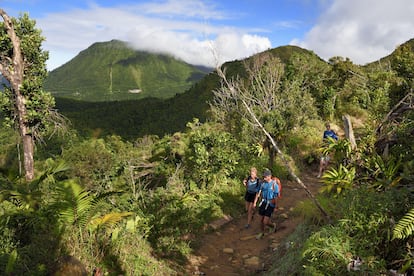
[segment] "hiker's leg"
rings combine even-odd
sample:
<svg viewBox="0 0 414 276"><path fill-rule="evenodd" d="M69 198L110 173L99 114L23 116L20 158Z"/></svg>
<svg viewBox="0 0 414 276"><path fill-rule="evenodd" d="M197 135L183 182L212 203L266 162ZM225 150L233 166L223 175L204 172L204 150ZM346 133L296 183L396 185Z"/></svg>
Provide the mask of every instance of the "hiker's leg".
<svg viewBox="0 0 414 276"><path fill-rule="evenodd" d="M249 203L250 203L249 195L248 191L246 191L244 196L245 204L245 211L248 212Z"/></svg>
<svg viewBox="0 0 414 276"><path fill-rule="evenodd" d="M264 224L263 222L265 214L265 204L261 204L260 206L259 204L259 208L258 212L260 216L260 222L262 231L264 231Z"/></svg>
<svg viewBox="0 0 414 276"><path fill-rule="evenodd" d="M266 209L265 217L264 218L264 224L268 226L273 227L273 223L271 221L271 217L273 213L274 209L275 208L271 206L267 206L269 207Z"/></svg>
<svg viewBox="0 0 414 276"><path fill-rule="evenodd" d="M326 167L326 158L327 157L323 156L320 158L319 171L317 178L318 176L318 178L321 177Z"/></svg>
<svg viewBox="0 0 414 276"><path fill-rule="evenodd" d="M251 223L253 212L253 202L249 202L248 208L248 212L247 216L248 216L247 220L247 224L250 225Z"/></svg>
<svg viewBox="0 0 414 276"><path fill-rule="evenodd" d="M270 226L268 225L272 222L270 222L270 217L265 216L263 220L263 224L267 226Z"/></svg>
<svg viewBox="0 0 414 276"><path fill-rule="evenodd" d="M276 230L276 223L275 223L271 221L271 217L275 209L275 207L269 206L268 207L266 210L266 213L264 219L264 224L269 227L270 227L271 232L275 232Z"/></svg>
<svg viewBox="0 0 414 276"><path fill-rule="evenodd" d="M263 234L265 230L265 219L266 217L265 216L261 216L261 230Z"/></svg>
<svg viewBox="0 0 414 276"><path fill-rule="evenodd" d="M328 154L325 158L324 163L324 172L326 170L329 164L330 160L330 156Z"/></svg>
<svg viewBox="0 0 414 276"><path fill-rule="evenodd" d="M271 222L271 221L270 217L266 217L268 216L264 217L264 225L268 226L270 229L269 228L269 233L272 233L276 231L276 224L275 222ZM263 231L265 231L264 228Z"/></svg>
<svg viewBox="0 0 414 276"><path fill-rule="evenodd" d="M265 226L263 220L264 220L264 216L261 215L260 222L261 223L260 226L261 231L257 234L256 239L258 239L258 240L262 238L264 236L265 232Z"/></svg>

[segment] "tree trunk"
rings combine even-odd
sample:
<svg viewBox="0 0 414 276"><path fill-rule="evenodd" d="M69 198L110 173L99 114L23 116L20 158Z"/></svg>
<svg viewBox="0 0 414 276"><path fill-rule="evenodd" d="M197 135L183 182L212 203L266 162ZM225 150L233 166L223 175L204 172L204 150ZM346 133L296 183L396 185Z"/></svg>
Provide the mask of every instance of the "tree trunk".
<svg viewBox="0 0 414 276"><path fill-rule="evenodd" d="M23 136L22 137L23 148L24 156L24 162L25 176L26 180L30 181L33 180L34 176L34 143L32 135L28 134L27 134Z"/></svg>
<svg viewBox="0 0 414 276"><path fill-rule="evenodd" d="M0 10L0 14L3 18L5 28L13 46L13 55L11 59L6 58L0 62L0 70L3 76L9 81L12 91L15 96L15 103L17 119L17 124L23 145L25 177L28 182L34 178L34 160L33 156L34 148L34 141L28 126L26 105L24 96L21 93L20 88L23 82L24 73L24 62L19 39L15 32L12 20L1 8Z"/></svg>
<svg viewBox="0 0 414 276"><path fill-rule="evenodd" d="M349 115L343 115L342 118L344 123L345 131L345 137L350 141L352 150L356 149L357 147L357 146L353 130L351 120Z"/></svg>
<svg viewBox="0 0 414 276"><path fill-rule="evenodd" d="M13 91L16 96L16 104L15 104L17 112L19 133L22 141L23 147L23 160L25 175L26 180L31 181L34 177L34 143L33 138L27 125L27 121L26 119L27 115L27 111L24 102L24 97L21 95L19 87L16 83L12 83L12 87Z"/></svg>

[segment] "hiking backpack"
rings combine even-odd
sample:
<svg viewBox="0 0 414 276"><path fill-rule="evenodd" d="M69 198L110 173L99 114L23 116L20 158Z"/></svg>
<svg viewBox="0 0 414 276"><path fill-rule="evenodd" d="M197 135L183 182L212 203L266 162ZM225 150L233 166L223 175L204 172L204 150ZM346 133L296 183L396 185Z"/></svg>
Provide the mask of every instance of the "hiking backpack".
<svg viewBox="0 0 414 276"><path fill-rule="evenodd" d="M274 180L278 186L279 190L278 188L279 193L278 194L278 198L281 198L282 197L281 193L282 189L282 185L280 179L274 176L273 175L272 180Z"/></svg>

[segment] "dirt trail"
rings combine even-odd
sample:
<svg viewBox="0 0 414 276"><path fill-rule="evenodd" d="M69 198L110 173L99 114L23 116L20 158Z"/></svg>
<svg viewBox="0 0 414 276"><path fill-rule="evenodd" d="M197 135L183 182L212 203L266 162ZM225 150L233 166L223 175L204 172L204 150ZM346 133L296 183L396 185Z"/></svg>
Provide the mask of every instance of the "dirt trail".
<svg viewBox="0 0 414 276"><path fill-rule="evenodd" d="M260 232L260 216L256 213L250 229L243 228L246 223L246 215L234 219L211 233L207 234L201 238L201 245L190 258L189 263L186 268L188 275L218 275L222 276L259 274L261 271L269 269L271 265L271 258L273 250L279 246L283 239L294 231L296 227L302 220L291 215L291 211L294 206L300 202L308 198L305 191L297 183L290 181L283 181L282 197L279 201L279 208L276 212L273 219L277 224L277 230L275 233L267 234L260 240L256 240L255 235ZM318 179L310 174L301 176L301 180L306 184L315 196L320 186Z"/></svg>

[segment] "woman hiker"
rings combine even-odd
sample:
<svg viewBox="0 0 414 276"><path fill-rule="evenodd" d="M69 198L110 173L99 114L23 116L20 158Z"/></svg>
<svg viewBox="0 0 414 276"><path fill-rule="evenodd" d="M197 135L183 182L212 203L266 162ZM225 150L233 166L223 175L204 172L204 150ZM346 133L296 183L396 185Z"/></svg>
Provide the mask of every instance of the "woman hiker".
<svg viewBox="0 0 414 276"><path fill-rule="evenodd" d="M259 191L260 187L260 180L257 176L257 170L254 166L250 170L250 174L247 178L243 180L243 183L246 188L246 192L244 197L245 201L245 208L247 212L247 223L245 226L246 229L249 228L254 214L254 209L253 204L255 200L257 192Z"/></svg>

